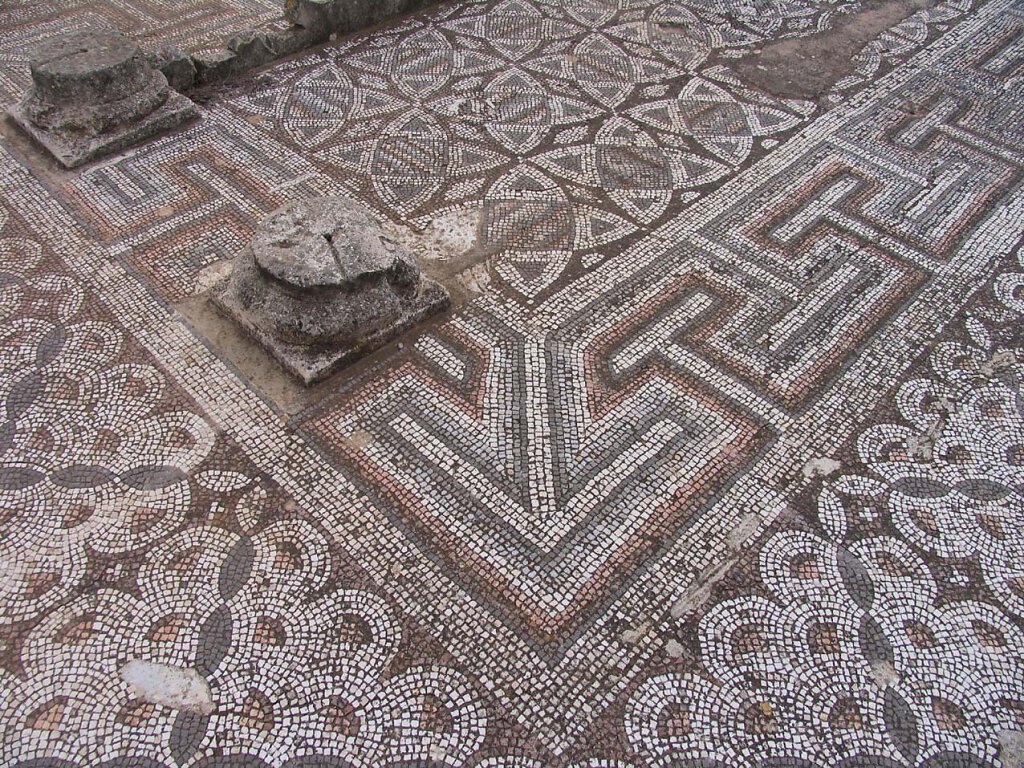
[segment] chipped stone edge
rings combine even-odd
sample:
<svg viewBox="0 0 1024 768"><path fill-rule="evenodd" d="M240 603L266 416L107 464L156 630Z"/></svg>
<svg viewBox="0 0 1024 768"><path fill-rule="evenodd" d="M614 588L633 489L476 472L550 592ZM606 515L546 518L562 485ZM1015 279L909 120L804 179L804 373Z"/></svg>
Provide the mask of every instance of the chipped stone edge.
<svg viewBox="0 0 1024 768"><path fill-rule="evenodd" d="M159 108L139 121L109 132L77 142L67 140L58 135L44 131L30 121L21 102L9 109L8 114L21 129L67 169L77 168L91 161L123 150L177 128L198 116L198 110L194 103L185 96L172 89L166 102Z"/></svg>
<svg viewBox="0 0 1024 768"><path fill-rule="evenodd" d="M224 279L209 292L210 305L226 319L236 324L265 350L289 373L308 387L320 382L350 363L377 350L428 318L449 308L452 303L448 291L439 283L423 275L421 279L421 286L408 311L396 322L364 338L360 344L335 348L287 344L277 340L254 323L234 297L230 287L230 279Z"/></svg>

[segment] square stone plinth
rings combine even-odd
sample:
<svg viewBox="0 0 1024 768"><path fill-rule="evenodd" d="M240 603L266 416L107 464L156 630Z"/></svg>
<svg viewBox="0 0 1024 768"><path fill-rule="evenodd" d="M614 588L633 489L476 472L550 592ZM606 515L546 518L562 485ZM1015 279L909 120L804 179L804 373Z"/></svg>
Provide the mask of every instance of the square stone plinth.
<svg viewBox="0 0 1024 768"><path fill-rule="evenodd" d="M165 103L158 109L137 122L128 124L94 137L81 137L71 138L44 131L30 121L20 104L10 109L9 114L21 128L65 167L69 169L78 167L98 158L109 155L171 130L197 117L198 111L194 103L182 94L172 91Z"/></svg>
<svg viewBox="0 0 1024 768"><path fill-rule="evenodd" d="M448 309L450 302L448 291L435 281L423 278L416 293L404 303L403 312L386 326L366 335L356 344L342 344L335 346L308 346L285 343L263 330L241 304L230 280L226 281L213 290L211 304L223 315L236 323L252 338L256 341L291 374L308 386L318 383L348 364L380 348L412 327L436 313Z"/></svg>

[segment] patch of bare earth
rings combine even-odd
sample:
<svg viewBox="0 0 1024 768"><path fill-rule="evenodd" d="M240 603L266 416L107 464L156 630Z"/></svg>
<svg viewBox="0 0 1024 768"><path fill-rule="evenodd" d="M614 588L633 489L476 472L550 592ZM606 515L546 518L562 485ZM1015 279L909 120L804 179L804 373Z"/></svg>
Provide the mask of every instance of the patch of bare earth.
<svg viewBox="0 0 1024 768"><path fill-rule="evenodd" d="M748 84L782 98L818 99L830 90L834 84L854 71L853 57L870 42L914 13L933 4L932 0L868 0L858 12L840 17L830 30L805 37L780 40L766 45L758 51L735 62L732 67L738 76Z"/></svg>

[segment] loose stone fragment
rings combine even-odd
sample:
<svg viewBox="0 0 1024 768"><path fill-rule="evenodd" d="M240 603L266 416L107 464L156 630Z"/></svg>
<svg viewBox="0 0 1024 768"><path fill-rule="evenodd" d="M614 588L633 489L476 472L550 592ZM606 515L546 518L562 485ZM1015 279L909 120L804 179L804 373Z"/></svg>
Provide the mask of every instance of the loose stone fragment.
<svg viewBox="0 0 1024 768"><path fill-rule="evenodd" d="M215 708L208 681L194 669L188 669L166 664L141 660L132 660L121 668L122 679L132 687L135 696L142 700L176 709L194 712L205 715L211 714Z"/></svg>
<svg viewBox="0 0 1024 768"><path fill-rule="evenodd" d="M136 44L115 30L88 30L52 38L38 48L29 64L33 85L20 104L10 111L14 120L66 167L76 167L96 158L122 149L174 127L197 115L196 107L188 99L170 88L166 76L153 66Z"/></svg>
<svg viewBox="0 0 1024 768"><path fill-rule="evenodd" d="M422 276L413 256L383 233L375 220L355 202L342 197L321 197L296 202L279 209L262 222L249 246L237 257L230 280L214 296L214 304L241 325L293 374L307 384L316 382L351 360L379 347L425 317L449 306L449 295L442 286Z"/></svg>
<svg viewBox="0 0 1024 768"><path fill-rule="evenodd" d="M685 649L683 645L676 640L670 638L665 644L664 649L667 656L672 659L679 659L683 657L685 653Z"/></svg>
<svg viewBox="0 0 1024 768"><path fill-rule="evenodd" d="M334 0L286 0L284 11L285 17L289 22L320 34L325 38L330 35L337 25L338 9Z"/></svg>
<svg viewBox="0 0 1024 768"><path fill-rule="evenodd" d="M154 51L146 54L146 58L153 67L161 71L166 76L169 86L178 91L185 91L191 88L195 83L196 69L191 57L173 45L165 45Z"/></svg>
<svg viewBox="0 0 1024 768"><path fill-rule="evenodd" d="M801 473L805 482L817 478L827 477L839 471L842 466L840 462L829 457L816 457L808 460L801 469Z"/></svg>
<svg viewBox="0 0 1024 768"><path fill-rule="evenodd" d="M239 71L235 64L237 56L236 52L226 48L219 48L195 54L191 57L196 70L196 81L200 84L207 84L231 76Z"/></svg>
<svg viewBox="0 0 1024 768"><path fill-rule="evenodd" d="M232 37L227 43L225 48L211 51L193 57L197 71L197 79L203 84L226 78L268 64L280 55L277 46L278 39L276 34L254 30L247 30Z"/></svg>

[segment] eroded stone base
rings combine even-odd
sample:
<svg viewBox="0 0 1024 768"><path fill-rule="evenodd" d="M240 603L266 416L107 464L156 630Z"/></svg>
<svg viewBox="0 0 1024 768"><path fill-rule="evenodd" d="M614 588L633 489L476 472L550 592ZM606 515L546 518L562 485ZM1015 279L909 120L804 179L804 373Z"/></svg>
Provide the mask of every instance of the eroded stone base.
<svg viewBox="0 0 1024 768"><path fill-rule="evenodd" d="M198 111L194 103L185 96L172 91L163 105L137 122L130 123L95 136L79 136L47 132L32 123L25 111L24 103L9 109L9 114L18 125L66 168L76 168L98 158L118 152L180 126L198 116Z"/></svg>
<svg viewBox="0 0 1024 768"><path fill-rule="evenodd" d="M228 280L217 287L211 295L211 302L218 311L238 324L263 347L291 374L308 386L319 382L359 358L380 348L417 324L436 313L448 309L451 301L447 290L435 281L423 277L418 291L403 301L403 312L392 322L369 333L357 342L341 346L321 347L285 343L263 330L243 306L237 292L238 283Z"/></svg>

